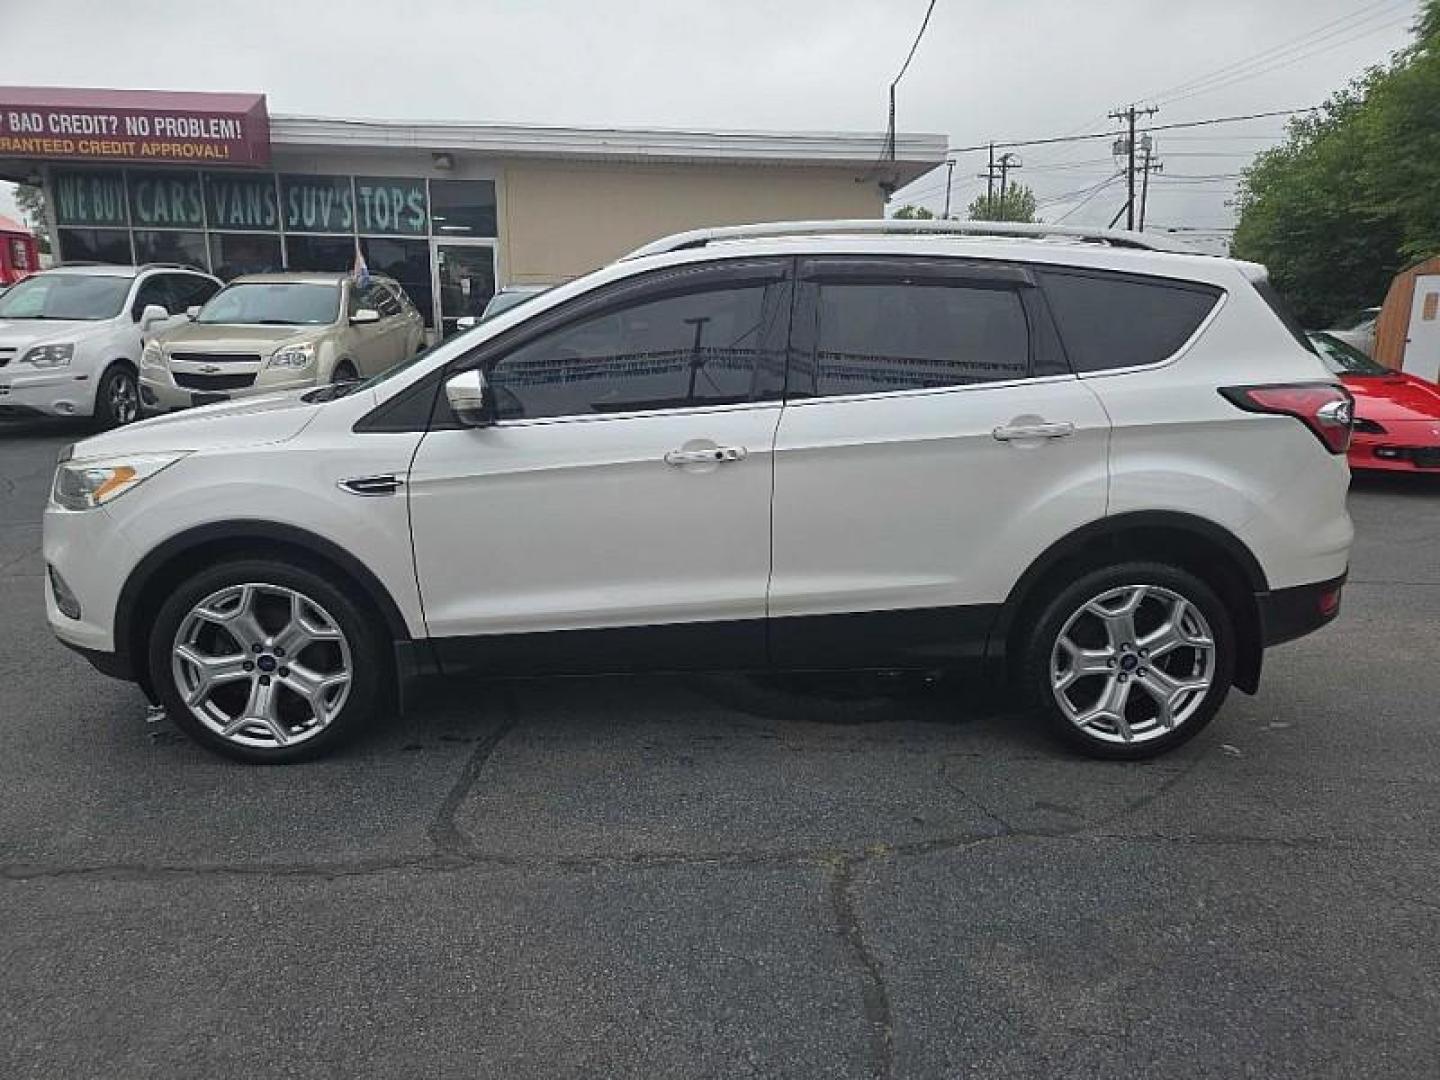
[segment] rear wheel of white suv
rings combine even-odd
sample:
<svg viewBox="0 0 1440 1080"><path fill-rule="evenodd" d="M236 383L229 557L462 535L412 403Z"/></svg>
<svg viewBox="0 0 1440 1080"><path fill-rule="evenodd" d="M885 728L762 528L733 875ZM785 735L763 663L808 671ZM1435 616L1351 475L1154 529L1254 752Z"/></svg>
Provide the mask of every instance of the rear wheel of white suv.
<svg viewBox="0 0 1440 1080"><path fill-rule="evenodd" d="M1227 695L1234 671L1236 640L1232 621L1223 602L1205 582L1187 571L1161 563L1133 562L1091 571L1061 589L1043 608L1025 647L1022 675L1028 692L1062 739L1090 756L1136 760L1164 753L1194 736L1213 718Z"/></svg>
<svg viewBox="0 0 1440 1080"><path fill-rule="evenodd" d="M248 560L225 563L196 573L175 588L156 617L148 655L152 679L169 716L187 734L217 753L252 763L284 763L321 756L352 735L368 719L379 697L385 657L374 620L329 580L308 568L279 561Z"/></svg>

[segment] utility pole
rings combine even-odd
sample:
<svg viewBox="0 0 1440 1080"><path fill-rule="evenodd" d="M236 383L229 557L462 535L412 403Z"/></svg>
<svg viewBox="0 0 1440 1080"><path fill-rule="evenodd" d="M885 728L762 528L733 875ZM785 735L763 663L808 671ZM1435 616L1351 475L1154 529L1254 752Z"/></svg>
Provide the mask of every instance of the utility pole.
<svg viewBox="0 0 1440 1080"><path fill-rule="evenodd" d="M956 164L955 160L951 159L946 162L947 170L947 179L944 206L942 217L946 219L950 218L951 202L951 197L953 182L953 172Z"/></svg>
<svg viewBox="0 0 1440 1080"><path fill-rule="evenodd" d="M999 197L1002 205L1006 197L1009 170L1023 168L1023 163L1015 154L1007 152L997 161L997 166L1000 176L1000 188Z"/></svg>
<svg viewBox="0 0 1440 1080"><path fill-rule="evenodd" d="M994 151L995 147L993 141L989 145L989 154L987 168L984 177L987 181L987 204L994 200L994 185L996 165Z"/></svg>
<svg viewBox="0 0 1440 1080"><path fill-rule="evenodd" d="M1138 109L1132 104L1128 108L1111 112L1108 117L1117 121L1124 121L1127 125L1127 135L1122 141L1127 158L1127 189L1128 195L1125 213L1127 220L1127 228L1133 230L1135 226L1136 193L1135 188L1136 160L1136 125L1138 117L1154 115L1158 110L1154 107Z"/></svg>
<svg viewBox="0 0 1440 1080"><path fill-rule="evenodd" d="M1142 139L1143 154L1142 171L1142 186L1140 198L1138 228L1143 232L1145 227L1150 172L1163 172L1163 162L1153 160L1153 141L1147 133Z"/></svg>

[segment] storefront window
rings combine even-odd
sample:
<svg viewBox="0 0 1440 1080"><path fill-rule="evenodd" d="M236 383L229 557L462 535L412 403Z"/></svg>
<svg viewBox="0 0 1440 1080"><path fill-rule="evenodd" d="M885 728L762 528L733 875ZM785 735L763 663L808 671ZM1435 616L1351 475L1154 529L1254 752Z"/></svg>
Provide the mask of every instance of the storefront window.
<svg viewBox="0 0 1440 1080"><path fill-rule="evenodd" d="M429 246L428 240L409 240L386 238L360 238L367 266L372 272L389 276L398 282L423 316L427 327L433 324L433 309Z"/></svg>
<svg viewBox="0 0 1440 1080"><path fill-rule="evenodd" d="M312 236L288 236L286 244L289 269L300 271L347 271L353 268L355 253L355 241L352 237Z"/></svg>
<svg viewBox="0 0 1440 1080"><path fill-rule="evenodd" d="M145 172L132 170L127 175L131 221L133 227L202 227L204 222L200 173L187 171Z"/></svg>
<svg viewBox="0 0 1440 1080"><path fill-rule="evenodd" d="M210 173L205 175L206 209L210 229L276 231L279 227L280 214L277 202L275 180L272 174L255 175Z"/></svg>
<svg viewBox="0 0 1440 1080"><path fill-rule="evenodd" d="M104 226L108 225L125 227L127 223L124 180L120 172L54 170L51 182L57 221L61 225Z"/></svg>
<svg viewBox="0 0 1440 1080"><path fill-rule="evenodd" d="M355 184L358 231L363 234L395 234L423 236L429 232L429 219L427 214L425 181L399 178L376 178L356 177Z"/></svg>
<svg viewBox="0 0 1440 1080"><path fill-rule="evenodd" d="M454 180L435 180L430 183L431 209L435 235L441 237L497 237L497 223L495 186L492 181Z"/></svg>
<svg viewBox="0 0 1440 1080"><path fill-rule="evenodd" d="M284 269L279 237L272 235L211 233L209 239L213 273L225 281L242 274L274 272Z"/></svg>
<svg viewBox="0 0 1440 1080"><path fill-rule="evenodd" d="M60 228L58 232L61 262L79 262L84 261L125 265L130 265L133 261L128 233L124 230L94 229L72 229Z"/></svg>
<svg viewBox="0 0 1440 1080"><path fill-rule="evenodd" d="M135 259L138 263L157 262L173 262L207 271L209 266L204 233L197 231L138 231L134 232Z"/></svg>
<svg viewBox="0 0 1440 1080"><path fill-rule="evenodd" d="M354 230L355 222L351 179L347 176L317 176L285 175L280 178L285 229L287 233L301 232L320 233L350 232Z"/></svg>

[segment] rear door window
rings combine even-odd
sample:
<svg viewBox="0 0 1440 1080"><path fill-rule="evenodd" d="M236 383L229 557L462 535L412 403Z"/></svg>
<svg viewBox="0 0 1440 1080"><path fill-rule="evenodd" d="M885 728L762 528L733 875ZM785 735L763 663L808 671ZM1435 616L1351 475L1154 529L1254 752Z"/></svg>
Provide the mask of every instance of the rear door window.
<svg viewBox="0 0 1440 1080"><path fill-rule="evenodd" d="M801 318L810 324L797 339L801 344L792 355L789 382L790 396L834 396L945 388L1027 378L1031 372L1030 330L1020 280L1000 276L990 279L958 267L951 273L942 262L918 263L908 267L894 260L848 261L811 261L802 273L810 282Z"/></svg>
<svg viewBox="0 0 1440 1080"><path fill-rule="evenodd" d="M1160 363L1170 358L1188 341L1220 300L1222 290L1201 284L1103 272L1060 271L1046 270L1039 275L1072 368L1079 374Z"/></svg>

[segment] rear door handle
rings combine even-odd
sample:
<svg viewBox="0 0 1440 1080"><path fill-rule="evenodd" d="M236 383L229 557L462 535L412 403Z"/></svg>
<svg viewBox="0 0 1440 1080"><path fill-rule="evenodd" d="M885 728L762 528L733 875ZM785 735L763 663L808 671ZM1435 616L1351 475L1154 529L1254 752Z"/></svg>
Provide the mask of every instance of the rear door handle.
<svg viewBox="0 0 1440 1080"><path fill-rule="evenodd" d="M678 449L667 452L664 457L667 464L678 466L697 464L720 463L739 461L748 456L748 449L740 446L730 446L688 450Z"/></svg>
<svg viewBox="0 0 1440 1080"><path fill-rule="evenodd" d="M1039 439L1057 439L1073 435L1075 430L1074 424L1069 422L1060 423L1043 423L995 427L992 432L994 438L1002 442Z"/></svg>

